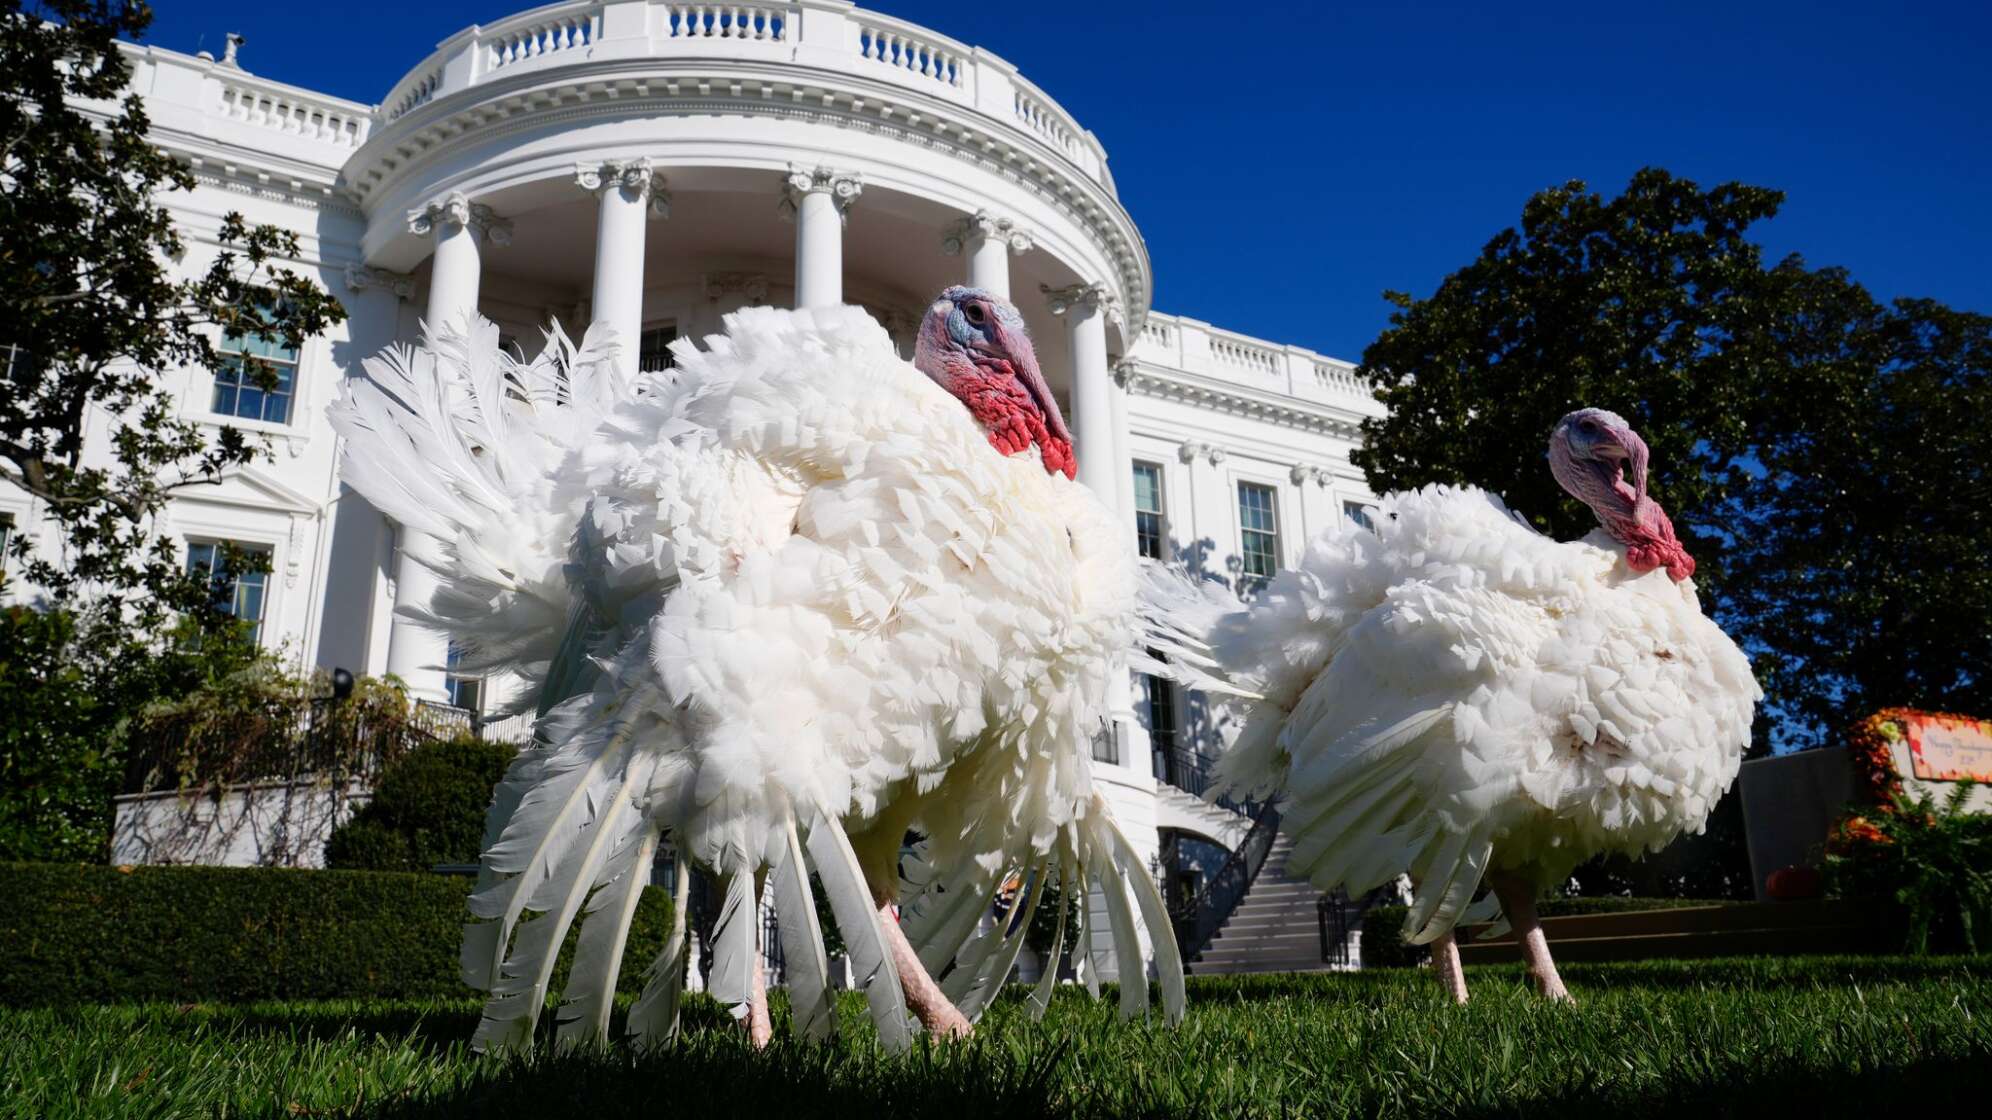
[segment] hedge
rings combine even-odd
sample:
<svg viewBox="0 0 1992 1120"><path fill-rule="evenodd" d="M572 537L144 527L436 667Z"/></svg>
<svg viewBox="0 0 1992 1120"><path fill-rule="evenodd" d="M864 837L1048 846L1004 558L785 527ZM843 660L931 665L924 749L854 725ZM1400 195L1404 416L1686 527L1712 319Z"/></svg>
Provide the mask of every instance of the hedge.
<svg viewBox="0 0 1992 1120"><path fill-rule="evenodd" d="M85 1002L238 1001L277 999L461 997L475 994L459 980L459 946L472 879L419 873L196 867L119 868L89 865L0 863L0 946L0 1003L12 1006ZM670 913L669 893L652 886L639 906L621 979L624 990L634 990L662 944Z"/></svg>
<svg viewBox="0 0 1992 1120"><path fill-rule="evenodd" d="M495 788L519 752L512 744L460 739L420 745L385 768L368 804L330 834L326 845L325 866L340 870L427 871L438 864L475 864L483 845L486 812Z"/></svg>
<svg viewBox="0 0 1992 1120"><path fill-rule="evenodd" d="M1400 905L1373 906L1364 913L1361 929L1361 954L1364 967L1408 967L1427 960L1428 952L1424 946L1413 946L1403 941L1403 927L1409 908ZM1599 896L1540 900L1537 906L1540 918L1631 912L1731 904L1734 900L1706 899Z"/></svg>

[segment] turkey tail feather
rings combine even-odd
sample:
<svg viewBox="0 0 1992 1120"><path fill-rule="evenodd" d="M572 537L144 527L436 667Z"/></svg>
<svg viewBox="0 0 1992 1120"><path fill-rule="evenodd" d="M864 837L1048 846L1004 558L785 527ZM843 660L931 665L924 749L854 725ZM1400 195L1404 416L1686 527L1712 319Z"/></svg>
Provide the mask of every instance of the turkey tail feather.
<svg viewBox="0 0 1992 1120"><path fill-rule="evenodd" d="M671 924L664 946L648 971L645 988L631 1008L626 1025L626 1034L639 1049L648 1049L671 1039L677 1034L679 1003L688 962L689 941L687 931L691 868L680 858L674 874Z"/></svg>
<svg viewBox="0 0 1992 1120"><path fill-rule="evenodd" d="M817 870L849 952L855 981L865 993L882 1048L893 1054L910 1049L914 1036L907 1019L902 983L879 924L882 919L872 901L861 866L842 827L834 816L819 809L807 830L806 849Z"/></svg>
<svg viewBox="0 0 1992 1120"><path fill-rule="evenodd" d="M810 888L808 868L792 817L784 821L781 856L771 873L774 902L783 954L784 980L788 991L794 1034L815 1041L827 1041L836 1034L835 996L830 986L821 925Z"/></svg>

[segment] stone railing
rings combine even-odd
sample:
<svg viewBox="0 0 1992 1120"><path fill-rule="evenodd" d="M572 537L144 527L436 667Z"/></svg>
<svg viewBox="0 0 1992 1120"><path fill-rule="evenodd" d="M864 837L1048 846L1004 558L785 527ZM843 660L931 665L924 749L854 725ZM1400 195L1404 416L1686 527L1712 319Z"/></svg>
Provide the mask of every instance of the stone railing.
<svg viewBox="0 0 1992 1120"><path fill-rule="evenodd" d="M868 12L855 12L854 16L858 53L862 58L957 89L962 87L972 48L907 22Z"/></svg>
<svg viewBox="0 0 1992 1120"><path fill-rule="evenodd" d="M654 6L658 19L655 35L665 39L725 39L761 42L784 42L788 40L789 20L783 6L759 4L667 3Z"/></svg>
<svg viewBox="0 0 1992 1120"><path fill-rule="evenodd" d="M1128 355L1132 359L1213 379L1243 388L1340 406L1365 414L1381 411L1366 385L1355 376L1353 364L1328 357L1302 347L1283 345L1228 331L1197 320L1151 313Z"/></svg>
<svg viewBox="0 0 1992 1120"><path fill-rule="evenodd" d="M373 113L334 99L307 94L275 83L263 82L238 72L219 80L220 114L224 118L343 148L356 148L365 142L373 122Z"/></svg>
<svg viewBox="0 0 1992 1120"><path fill-rule="evenodd" d="M572 0L531 10L488 26L473 26L448 39L401 80L381 103L378 120L392 123L430 104L487 82L581 62L727 58L799 65L897 84L984 115L1024 136L1111 190L1112 183L1101 144L1054 100L996 55L909 22L855 7L849 0L766 0L737 3L682 3L669 0Z"/></svg>
<svg viewBox="0 0 1992 1120"><path fill-rule="evenodd" d="M491 73L525 60L570 52L585 52L588 45L599 33L600 5L566 5L546 16L537 11L528 12L496 25L479 38L478 49L484 53L484 71Z"/></svg>

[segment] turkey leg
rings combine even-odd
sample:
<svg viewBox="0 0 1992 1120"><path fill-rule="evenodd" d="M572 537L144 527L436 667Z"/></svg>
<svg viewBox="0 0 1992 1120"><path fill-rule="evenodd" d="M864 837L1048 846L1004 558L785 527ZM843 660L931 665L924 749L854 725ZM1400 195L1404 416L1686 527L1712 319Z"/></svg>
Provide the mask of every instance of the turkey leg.
<svg viewBox="0 0 1992 1120"><path fill-rule="evenodd" d="M1533 883L1511 873L1495 873L1491 878L1493 888L1500 900L1504 914L1514 931L1526 966L1540 993L1551 1000L1568 1003L1573 1001L1558 974L1536 911Z"/></svg>
<svg viewBox="0 0 1992 1120"><path fill-rule="evenodd" d="M756 949L747 1015L742 1024L747 1033L750 1045L755 1049L766 1048L772 1041L772 1025L768 1002L765 966L765 925L757 920L755 936ZM756 872L754 898L758 904L765 881L765 871Z"/></svg>
<svg viewBox="0 0 1992 1120"><path fill-rule="evenodd" d="M968 1020L946 997L935 980L930 976L901 929L894 902L879 902L879 923L903 987L906 1003L930 1034L944 1038L964 1038L970 1035L972 1027Z"/></svg>
<svg viewBox="0 0 1992 1120"><path fill-rule="evenodd" d="M1469 1001L1459 950L1454 934L1450 929L1431 943L1432 965L1441 985L1457 1004L1464 1005Z"/></svg>

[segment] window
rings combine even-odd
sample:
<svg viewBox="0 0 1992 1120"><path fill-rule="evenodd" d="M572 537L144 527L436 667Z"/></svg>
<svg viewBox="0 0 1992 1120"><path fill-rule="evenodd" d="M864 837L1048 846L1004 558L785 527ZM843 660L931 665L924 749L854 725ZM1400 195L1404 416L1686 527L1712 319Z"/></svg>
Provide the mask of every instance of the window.
<svg viewBox="0 0 1992 1120"><path fill-rule="evenodd" d="M675 325L666 325L645 330L639 335L638 368L640 372L659 372L669 368L672 361L668 346L678 337Z"/></svg>
<svg viewBox="0 0 1992 1120"><path fill-rule="evenodd" d="M1373 531L1375 527L1371 514L1371 508L1362 503L1354 501L1344 501L1343 506L1345 516L1351 521L1365 529Z"/></svg>
<svg viewBox="0 0 1992 1120"><path fill-rule="evenodd" d="M10 550L13 543L14 533L14 516L10 513L0 513L0 572L4 572L8 568Z"/></svg>
<svg viewBox="0 0 1992 1120"><path fill-rule="evenodd" d="M458 671L463 655L463 649L457 642L451 642L448 647L446 658L445 692L451 705L478 713L482 711L483 678L459 675Z"/></svg>
<svg viewBox="0 0 1992 1120"><path fill-rule="evenodd" d="M188 565L190 573L209 579L213 591L215 604L224 612L232 615L247 626L251 640L258 642L266 604L267 571L230 571L228 551L232 542L190 541L188 545ZM233 548L244 557L269 557L270 549L265 546L252 546L235 543Z"/></svg>
<svg viewBox="0 0 1992 1120"><path fill-rule="evenodd" d="M1155 464L1136 462L1133 466L1135 525L1138 555L1157 560L1165 559L1165 517L1162 492L1162 468Z"/></svg>
<svg viewBox="0 0 1992 1120"><path fill-rule="evenodd" d="M229 334L219 346L224 358L215 372L212 411L219 415L286 425L290 418L298 351L279 342ZM260 383L263 371L274 373L274 387L266 390Z"/></svg>
<svg viewBox="0 0 1992 1120"><path fill-rule="evenodd" d="M1093 739L1091 753L1094 761L1118 765L1121 761L1120 740L1119 728L1112 720L1108 720L1096 733Z"/></svg>
<svg viewBox="0 0 1992 1120"><path fill-rule="evenodd" d="M1165 678L1144 674L1142 678L1145 688L1145 716L1151 744L1156 754L1165 756L1174 754L1177 746L1176 703L1174 683Z"/></svg>
<svg viewBox="0 0 1992 1120"><path fill-rule="evenodd" d="M1239 493L1242 569L1241 590L1250 591L1262 588L1279 568L1279 546L1275 492L1272 486L1248 482L1239 482Z"/></svg>

